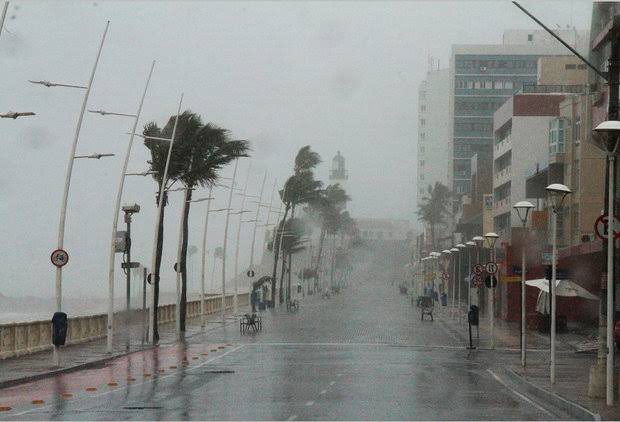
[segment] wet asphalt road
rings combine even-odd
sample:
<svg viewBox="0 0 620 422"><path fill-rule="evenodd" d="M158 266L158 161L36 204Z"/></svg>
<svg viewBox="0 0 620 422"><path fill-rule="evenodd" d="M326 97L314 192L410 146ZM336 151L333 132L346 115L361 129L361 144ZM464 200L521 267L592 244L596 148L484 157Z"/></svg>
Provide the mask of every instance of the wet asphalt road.
<svg viewBox="0 0 620 422"><path fill-rule="evenodd" d="M480 419L489 420L566 418L555 411L530 400L505 383L501 374L503 360L516 358L513 352L505 351L467 353L462 342L442 322L420 322L417 310L387 282L359 270L356 284L327 300L314 295L303 297L300 312L294 313L278 310L264 313L264 329L260 334L240 336L236 321L225 327L213 325L208 333L190 337L186 343L131 354L94 368L0 390L0 404L12 409L0 413L0 419L57 420L172 420L181 419L237 420L326 420Z"/></svg>

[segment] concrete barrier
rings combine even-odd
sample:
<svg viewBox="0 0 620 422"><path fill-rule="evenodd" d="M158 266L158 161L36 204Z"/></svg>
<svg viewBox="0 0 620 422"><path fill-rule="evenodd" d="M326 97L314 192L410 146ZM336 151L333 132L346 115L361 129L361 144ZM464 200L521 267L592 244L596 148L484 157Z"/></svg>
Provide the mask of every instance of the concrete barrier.
<svg viewBox="0 0 620 422"><path fill-rule="evenodd" d="M0 325L0 359L4 359L51 349L52 326L51 328L51 320L6 324ZM94 315L75 317L68 320L67 344L78 344L106 337L107 313ZM176 304L166 304L158 307L158 320L160 324L170 323L175 321ZM213 296L205 299L205 315L221 312L221 296ZM201 316L201 305L200 300L187 302L187 318L195 318ZM238 296L239 306L245 306L249 304L249 293L240 293ZM233 295L226 295L226 310L232 309ZM123 312L116 312L115 317L118 326L123 317ZM133 310L132 318L142 314L142 310Z"/></svg>

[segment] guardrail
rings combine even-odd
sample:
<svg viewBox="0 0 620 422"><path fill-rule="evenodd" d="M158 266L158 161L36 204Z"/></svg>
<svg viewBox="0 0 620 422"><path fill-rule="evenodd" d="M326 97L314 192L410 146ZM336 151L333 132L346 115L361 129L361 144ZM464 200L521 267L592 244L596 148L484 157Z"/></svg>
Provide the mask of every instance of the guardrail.
<svg viewBox="0 0 620 422"><path fill-rule="evenodd" d="M51 349L52 328L50 320L6 324L0 325L0 359L4 359ZM107 314L92 315L69 318L66 345L77 344L91 341L105 337L107 332ZM158 307L158 323L163 324L175 322L175 314L176 304L166 304ZM214 296L205 299L205 315L221 312L221 296ZM201 316L201 305L200 300L187 302L187 319ZM240 293L238 297L239 306L249 305L249 293ZM232 309L233 301L233 295L226 295L226 309ZM118 312L114 314L116 320L120 322L124 312ZM141 314L142 310L133 310L134 314Z"/></svg>

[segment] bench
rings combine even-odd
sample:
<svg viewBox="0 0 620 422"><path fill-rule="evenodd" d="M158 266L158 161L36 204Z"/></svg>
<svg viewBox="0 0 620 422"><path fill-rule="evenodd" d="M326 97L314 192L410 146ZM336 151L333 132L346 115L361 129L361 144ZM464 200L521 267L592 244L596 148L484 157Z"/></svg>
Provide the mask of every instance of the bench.
<svg viewBox="0 0 620 422"><path fill-rule="evenodd" d="M290 311L298 311L299 309L299 301L296 299L293 300L287 303L287 310Z"/></svg>
<svg viewBox="0 0 620 422"><path fill-rule="evenodd" d="M256 332L262 330L262 318L255 314L249 315L251 314L245 314L240 320L240 333L243 333L251 331Z"/></svg>

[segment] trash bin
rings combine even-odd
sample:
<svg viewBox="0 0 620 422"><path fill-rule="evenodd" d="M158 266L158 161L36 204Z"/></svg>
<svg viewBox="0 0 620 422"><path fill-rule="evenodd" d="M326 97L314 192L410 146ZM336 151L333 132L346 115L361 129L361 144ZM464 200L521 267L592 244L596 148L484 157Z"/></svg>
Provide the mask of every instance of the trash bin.
<svg viewBox="0 0 620 422"><path fill-rule="evenodd" d="M474 326L478 326L479 324L479 310L478 306L474 305L470 305L470 309L468 312L468 323Z"/></svg>
<svg viewBox="0 0 620 422"><path fill-rule="evenodd" d="M55 312L52 319L52 343L56 346L62 346L65 344L68 325L67 314L63 312Z"/></svg>
<svg viewBox="0 0 620 422"><path fill-rule="evenodd" d="M441 296L441 305L443 306L447 306L447 295L446 293L442 293Z"/></svg>

